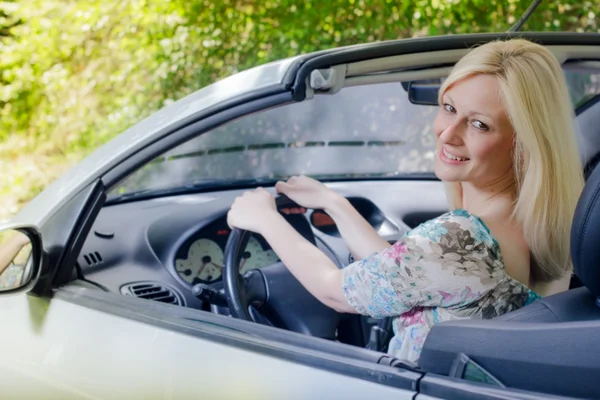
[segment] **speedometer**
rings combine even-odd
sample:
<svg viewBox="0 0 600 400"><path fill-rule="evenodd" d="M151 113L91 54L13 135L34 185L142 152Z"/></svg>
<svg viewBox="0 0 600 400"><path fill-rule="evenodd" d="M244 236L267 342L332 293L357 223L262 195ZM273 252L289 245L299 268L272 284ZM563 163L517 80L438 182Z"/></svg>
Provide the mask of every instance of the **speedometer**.
<svg viewBox="0 0 600 400"><path fill-rule="evenodd" d="M224 257L221 247L213 240L202 238L193 242L189 248L187 259L177 259L175 263L176 269L179 275L190 284L213 281L221 277Z"/></svg>
<svg viewBox="0 0 600 400"><path fill-rule="evenodd" d="M259 241L253 236L251 236L245 250L240 263L240 273L244 273L247 271L264 267L271 265L279 261L279 258L273 250L264 250Z"/></svg>

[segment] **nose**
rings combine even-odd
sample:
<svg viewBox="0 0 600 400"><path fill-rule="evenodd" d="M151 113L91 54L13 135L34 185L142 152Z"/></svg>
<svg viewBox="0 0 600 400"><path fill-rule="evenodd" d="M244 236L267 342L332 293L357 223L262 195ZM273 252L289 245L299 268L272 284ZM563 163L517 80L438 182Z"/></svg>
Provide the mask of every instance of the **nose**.
<svg viewBox="0 0 600 400"><path fill-rule="evenodd" d="M445 126L443 126L439 134L439 140L443 143L453 145L463 145L463 137L465 128L460 118L454 118L453 120L447 121Z"/></svg>

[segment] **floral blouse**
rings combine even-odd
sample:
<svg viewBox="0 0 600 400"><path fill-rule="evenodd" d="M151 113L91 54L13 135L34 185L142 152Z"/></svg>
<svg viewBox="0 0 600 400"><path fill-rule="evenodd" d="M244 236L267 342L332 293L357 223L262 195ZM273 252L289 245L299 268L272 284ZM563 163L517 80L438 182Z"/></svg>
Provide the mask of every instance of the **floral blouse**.
<svg viewBox="0 0 600 400"><path fill-rule="evenodd" d="M523 284L511 278L506 272L498 244L483 221L465 210L458 209L424 223L409 232L391 247L354 263L343 269L343 289L348 302L358 313L376 318L393 317L394 336L389 345L389 353L397 358L413 361L418 360L425 338L435 323L456 319L477 318L489 319L524 306L540 297Z"/></svg>

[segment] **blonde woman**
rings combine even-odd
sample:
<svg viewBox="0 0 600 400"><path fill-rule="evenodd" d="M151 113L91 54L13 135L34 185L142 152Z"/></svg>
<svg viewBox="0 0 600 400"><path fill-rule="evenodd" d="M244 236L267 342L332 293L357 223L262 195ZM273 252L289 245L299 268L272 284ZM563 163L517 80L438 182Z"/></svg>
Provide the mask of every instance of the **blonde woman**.
<svg viewBox="0 0 600 400"><path fill-rule="evenodd" d="M365 314L377 318L392 316L395 335L388 351L398 358L414 361L418 359L423 343L434 323L459 318L491 318L519 308L543 296L567 289L571 271L569 236L572 218L583 183L574 133L573 118L565 81L559 63L546 48L523 39L488 43L471 51L457 63L439 93L439 109L433 128L436 138L435 174L446 184L451 211L412 230L390 247L346 200L322 184L308 177L295 177L277 184L276 189L304 207L324 209L331 215L353 255L360 260L340 270L321 252L297 233L276 211L273 197L263 189L245 193L235 201L228 215L229 225L262 234L292 273L318 300L341 312Z"/></svg>

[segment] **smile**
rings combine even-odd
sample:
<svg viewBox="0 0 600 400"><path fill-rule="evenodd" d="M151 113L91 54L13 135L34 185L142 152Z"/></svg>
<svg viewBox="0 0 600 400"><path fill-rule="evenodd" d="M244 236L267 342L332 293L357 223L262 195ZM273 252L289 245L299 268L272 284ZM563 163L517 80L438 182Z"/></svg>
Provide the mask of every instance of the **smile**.
<svg viewBox="0 0 600 400"><path fill-rule="evenodd" d="M442 146L441 153L447 160L457 162L464 162L469 160L468 158L464 158L456 156L450 153L445 149Z"/></svg>

